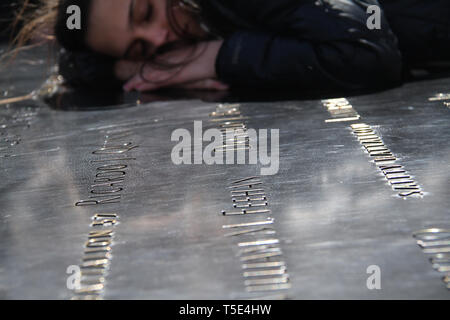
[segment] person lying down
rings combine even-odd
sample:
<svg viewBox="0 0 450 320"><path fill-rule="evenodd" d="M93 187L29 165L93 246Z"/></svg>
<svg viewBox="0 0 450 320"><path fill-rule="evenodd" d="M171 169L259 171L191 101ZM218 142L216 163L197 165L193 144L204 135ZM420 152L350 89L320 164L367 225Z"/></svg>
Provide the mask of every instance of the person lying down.
<svg viewBox="0 0 450 320"><path fill-rule="evenodd" d="M50 30L44 39L54 39L63 50L60 55L60 71L68 83L77 86L110 88L119 87L126 91L148 91L171 87L193 89L227 90L231 88L290 89L300 91L330 89L354 90L391 87L399 84L411 66L421 62L450 59L450 0L419 1L411 0L136 0L42 0L39 8L25 18L25 24L16 41L18 47L24 45L37 31Z"/></svg>

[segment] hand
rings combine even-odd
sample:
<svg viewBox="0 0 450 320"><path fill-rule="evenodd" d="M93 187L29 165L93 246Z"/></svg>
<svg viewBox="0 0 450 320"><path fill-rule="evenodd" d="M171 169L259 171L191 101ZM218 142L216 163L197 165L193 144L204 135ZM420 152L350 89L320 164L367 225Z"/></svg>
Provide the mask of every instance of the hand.
<svg viewBox="0 0 450 320"><path fill-rule="evenodd" d="M229 89L229 87L221 82L215 79L206 79L198 81L189 82L173 86L174 87L182 89L195 90L206 90L225 91ZM115 68L115 76L122 81L126 81L133 77L140 72L140 68L142 67L143 62L137 62L125 60L121 60L116 63Z"/></svg>
<svg viewBox="0 0 450 320"><path fill-rule="evenodd" d="M206 90L221 91L225 91L229 89L229 86L221 82L216 79L204 79L206 80L201 80L182 84L173 86L175 88L191 90Z"/></svg>
<svg viewBox="0 0 450 320"><path fill-rule="evenodd" d="M137 74L138 74L142 66L143 62L139 62L128 60L120 60L115 63L114 69L114 73L116 78L122 81L127 81L129 80Z"/></svg>
<svg viewBox="0 0 450 320"><path fill-rule="evenodd" d="M195 58L182 67L167 69L159 68L149 64L145 64L142 75L146 80L142 79L139 69L135 74L124 86L125 91L137 90L138 91L146 91L159 89L165 87L177 87L201 89L209 89L224 90L229 88L214 78L216 78L215 65L218 52L222 44L222 41L212 41L198 44L195 48L185 48L172 51L161 57L164 61L171 63L180 63L193 57ZM132 68L140 68L141 64L136 63L127 70L136 71Z"/></svg>

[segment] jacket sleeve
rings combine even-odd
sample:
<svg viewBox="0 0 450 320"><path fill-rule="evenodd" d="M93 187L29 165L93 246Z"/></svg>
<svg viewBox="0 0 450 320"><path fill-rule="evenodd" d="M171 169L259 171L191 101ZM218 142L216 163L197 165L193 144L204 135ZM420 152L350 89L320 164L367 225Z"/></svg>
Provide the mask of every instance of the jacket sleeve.
<svg viewBox="0 0 450 320"><path fill-rule="evenodd" d="M375 0L320 0L316 1L288 0L241 0L235 9L240 10L240 17L251 15L252 22L261 26L236 32L226 38L217 58L216 69L219 79L232 85L239 86L266 87L294 87L300 89L325 89L334 88L357 89L386 86L398 83L401 79L401 55L397 46L397 39L390 29L384 15L381 16L381 29L368 30L367 23L369 16L366 6L379 3ZM271 3L279 3L275 8L269 8Z"/></svg>

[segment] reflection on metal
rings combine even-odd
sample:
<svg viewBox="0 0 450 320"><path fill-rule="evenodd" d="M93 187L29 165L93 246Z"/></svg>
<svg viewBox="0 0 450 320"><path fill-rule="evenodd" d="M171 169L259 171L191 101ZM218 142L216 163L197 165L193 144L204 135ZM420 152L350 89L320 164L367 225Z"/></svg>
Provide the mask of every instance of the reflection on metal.
<svg viewBox="0 0 450 320"><path fill-rule="evenodd" d="M243 273L243 275L245 278L256 277L268 276L279 275L284 275L286 272L286 267L284 266L282 266L275 269L262 270L258 271L247 271Z"/></svg>
<svg viewBox="0 0 450 320"><path fill-rule="evenodd" d="M266 260L270 258L282 256L282 252L278 250L275 250L275 252L269 252L265 253L257 254L246 256L241 257L240 259L242 262L253 261L262 260Z"/></svg>
<svg viewBox="0 0 450 320"><path fill-rule="evenodd" d="M256 181L252 181L252 183L248 184L242 184L234 185L229 187L230 189L234 189L238 188L247 187L251 188L256 185L262 185L262 184L261 180L254 180Z"/></svg>
<svg viewBox="0 0 450 320"><path fill-rule="evenodd" d="M214 151L218 153L234 152L241 151L247 151L252 149L249 147L233 148L233 147L231 148L215 148Z"/></svg>
<svg viewBox="0 0 450 320"><path fill-rule="evenodd" d="M29 130L32 124L36 119L39 109L38 107L28 107L16 106L13 108L9 108L8 106L1 110L0 119L0 158L16 157L16 155L10 152L22 142L22 134L26 133L26 130ZM59 151L58 147L47 151Z"/></svg>
<svg viewBox="0 0 450 320"><path fill-rule="evenodd" d="M266 201L262 202L264 203L248 203L243 205L239 205L235 203L233 205L234 208L246 208L263 207L268 206L268 202Z"/></svg>
<svg viewBox="0 0 450 320"><path fill-rule="evenodd" d="M427 228L429 229L425 229L417 231L413 233L413 237L422 241L433 241L445 239L449 239L450 237L450 229L434 228Z"/></svg>
<svg viewBox="0 0 450 320"><path fill-rule="evenodd" d="M30 100L35 100L44 98L52 95L56 93L64 81L62 77L55 73L49 77L42 85L39 89L35 90L28 94L22 96L10 98L0 99L0 105L8 105L14 103Z"/></svg>
<svg viewBox="0 0 450 320"><path fill-rule="evenodd" d="M245 282L244 282L246 286L265 285L272 284L277 284L288 283L289 281L289 277L285 275L284 275L280 277L274 277L259 279L255 279L245 280Z"/></svg>
<svg viewBox="0 0 450 320"><path fill-rule="evenodd" d="M246 247L241 249L239 249L239 256L251 253L263 253L268 252L281 251L281 250L278 246L278 244L274 244L272 245L262 245Z"/></svg>
<svg viewBox="0 0 450 320"><path fill-rule="evenodd" d="M423 252L427 254L437 254L446 253L450 253L450 248L449 246L447 247L436 248L430 249L431 248L425 249L423 249Z"/></svg>
<svg viewBox="0 0 450 320"><path fill-rule="evenodd" d="M217 119L212 119L209 121L216 122L226 122L228 123L234 121L241 121L246 120L249 118L247 117L234 117L228 118L225 117Z"/></svg>
<svg viewBox="0 0 450 320"><path fill-rule="evenodd" d="M225 234L226 237L231 237L236 236L253 234L257 233L261 234L262 233L267 235L272 234L276 233L275 232L273 229L265 227L261 228L253 229L249 229Z"/></svg>
<svg viewBox="0 0 450 320"><path fill-rule="evenodd" d="M232 190L231 193L234 197L235 196L239 194L241 194L245 196L249 196L253 195L257 192L264 192L264 189L260 188L255 189L253 188L248 188L250 189L246 189Z"/></svg>
<svg viewBox="0 0 450 320"><path fill-rule="evenodd" d="M256 298L252 298L248 300L284 300L288 299L288 296L285 294L276 294L274 295L267 295L260 297Z"/></svg>
<svg viewBox="0 0 450 320"><path fill-rule="evenodd" d="M244 269L259 269L275 267L283 267L285 266L285 262L283 261L277 261L275 262L267 262L259 263L247 264L243 264L242 267Z"/></svg>
<svg viewBox="0 0 450 320"><path fill-rule="evenodd" d="M430 101L439 101L450 100L450 94L446 93L448 94L442 93L440 93L433 96L428 99Z"/></svg>
<svg viewBox="0 0 450 320"><path fill-rule="evenodd" d="M267 200L267 197L263 196L258 198L246 197L242 199L238 199L241 197L234 197L233 196L232 201L236 203L242 202L242 203L254 201L263 201Z"/></svg>
<svg viewBox="0 0 450 320"><path fill-rule="evenodd" d="M450 100L450 94L439 93L434 96L429 98L428 100L433 102L436 101L443 101L444 106L447 106L445 107L450 108L450 102L449 102L445 100Z"/></svg>
<svg viewBox="0 0 450 320"><path fill-rule="evenodd" d="M385 177L392 187L394 191L398 191L398 195L403 198L407 198L413 196L423 197L424 193L419 184L412 179L412 178L402 166L396 163L398 159L384 143L372 127L364 123L352 124L351 128L361 144L372 158L374 162L384 175ZM373 147L375 143L377 146Z"/></svg>
<svg viewBox="0 0 450 320"><path fill-rule="evenodd" d="M279 244L279 240L277 239L269 239L265 240L259 240L255 241L245 242L238 243L238 246L241 247L255 246L268 245Z"/></svg>
<svg viewBox="0 0 450 320"><path fill-rule="evenodd" d="M324 121L327 123L342 122L346 122L357 121L361 118L359 115L354 117L339 118L333 119L328 119Z"/></svg>
<svg viewBox="0 0 450 320"><path fill-rule="evenodd" d="M240 112L238 107L234 107L230 109L229 109L226 111L221 112L217 111L211 113L210 116L213 117L224 117L236 115L240 115Z"/></svg>
<svg viewBox="0 0 450 320"><path fill-rule="evenodd" d="M427 241L418 240L417 242L419 246L423 247L421 248L426 248L444 246L450 246L450 240L444 241L433 241L425 242Z"/></svg>
<svg viewBox="0 0 450 320"><path fill-rule="evenodd" d="M244 121L250 119L241 114L240 108L239 104L228 105L224 104L218 104L215 112L210 113L210 121L219 125L219 131L221 131L223 136L223 145L218 147L214 148L214 152L218 153L222 153L243 151L247 151L251 150L248 131L246 124Z"/></svg>
<svg viewBox="0 0 450 320"><path fill-rule="evenodd" d="M267 209L263 210L253 210L241 209L241 211L231 211L233 212L223 210L221 215L228 216L244 215L253 214L261 214L270 213L270 210Z"/></svg>
<svg viewBox="0 0 450 320"><path fill-rule="evenodd" d="M274 219L272 218L267 218L267 220L263 221L259 221L253 222L236 224L228 225L223 225L224 230L225 229L234 228L251 227L265 225L269 225L274 223Z"/></svg>
<svg viewBox="0 0 450 320"><path fill-rule="evenodd" d="M426 254L430 254L434 255L428 259L432 265L433 269L441 273L447 273L442 279L446 285L447 289L450 289L450 280L449 276L450 268L450 229L442 228L429 228L414 232L413 236L416 240L417 244L421 247L423 252Z"/></svg>
<svg viewBox="0 0 450 320"><path fill-rule="evenodd" d="M269 291L286 290L291 288L291 284L289 283L285 283L287 284L268 285L254 286L248 286L247 289L250 292L258 292Z"/></svg>
<svg viewBox="0 0 450 320"><path fill-rule="evenodd" d="M450 254L438 254L431 258L430 257L430 261L432 264L443 263L450 263Z"/></svg>
<svg viewBox="0 0 450 320"><path fill-rule="evenodd" d="M95 160L91 160L90 163L98 163L102 162L119 161L129 161L136 160L136 158L112 158L110 159L105 159Z"/></svg>
<svg viewBox="0 0 450 320"><path fill-rule="evenodd" d="M242 256L246 255L250 253L254 254L257 253L259 254L264 253L275 253L273 252L281 253L281 249L280 248L276 243L272 245L252 246L243 248L239 250L239 252L238 256Z"/></svg>
<svg viewBox="0 0 450 320"><path fill-rule="evenodd" d="M326 107L332 118L325 120L326 123L345 122L357 121L362 118L349 102L346 98L339 98L335 99L322 100L323 105Z"/></svg>
<svg viewBox="0 0 450 320"><path fill-rule="evenodd" d="M253 176L254 177L249 177L237 180L232 182L231 184L234 185L244 182L251 180L258 180L260 181L259 177Z"/></svg>
<svg viewBox="0 0 450 320"><path fill-rule="evenodd" d="M249 197L253 197L257 196L266 197L264 191L260 191L256 192L247 192L232 194L232 200L235 199L243 197L247 198Z"/></svg>
<svg viewBox="0 0 450 320"><path fill-rule="evenodd" d="M437 265L433 265L433 268L439 272L446 273L446 272L450 272L450 267L449 265L443 266L440 264L435 264Z"/></svg>
<svg viewBox="0 0 450 320"><path fill-rule="evenodd" d="M92 227L101 226L114 226L119 223L118 222L117 216L116 214L104 213L101 214L97 213L92 218L93 222L91 224Z"/></svg>

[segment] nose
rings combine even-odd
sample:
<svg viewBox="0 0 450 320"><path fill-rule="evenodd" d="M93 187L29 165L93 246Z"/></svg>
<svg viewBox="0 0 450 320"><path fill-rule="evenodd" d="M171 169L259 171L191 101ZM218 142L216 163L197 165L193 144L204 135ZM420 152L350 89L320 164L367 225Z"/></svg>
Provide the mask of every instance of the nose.
<svg viewBox="0 0 450 320"><path fill-rule="evenodd" d="M169 31L167 28L163 27L157 27L153 26L150 28L144 28L138 33L140 33L139 37L149 43L156 49L165 44L169 41Z"/></svg>

